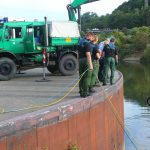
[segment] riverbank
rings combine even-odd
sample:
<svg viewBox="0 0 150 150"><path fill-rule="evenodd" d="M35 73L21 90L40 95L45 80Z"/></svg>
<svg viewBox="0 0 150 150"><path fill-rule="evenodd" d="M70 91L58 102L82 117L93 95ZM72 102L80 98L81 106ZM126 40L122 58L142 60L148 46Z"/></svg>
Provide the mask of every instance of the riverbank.
<svg viewBox="0 0 150 150"><path fill-rule="evenodd" d="M123 61L130 63L135 63L139 64L141 59L144 55L143 51L142 53L135 53L131 55L126 57L126 58L123 59Z"/></svg>

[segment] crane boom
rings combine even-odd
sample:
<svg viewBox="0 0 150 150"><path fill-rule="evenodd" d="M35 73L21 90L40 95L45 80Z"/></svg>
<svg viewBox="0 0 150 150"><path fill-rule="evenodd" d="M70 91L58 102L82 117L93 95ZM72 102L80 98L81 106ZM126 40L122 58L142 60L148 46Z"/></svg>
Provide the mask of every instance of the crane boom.
<svg viewBox="0 0 150 150"><path fill-rule="evenodd" d="M73 8L77 8L79 6L83 4L89 3L97 1L100 1L98 0L74 0L71 5Z"/></svg>
<svg viewBox="0 0 150 150"><path fill-rule="evenodd" d="M70 22L71 21L77 21L76 16L75 15L77 11L78 13L78 20L80 20L80 10L81 10L80 6L84 4L91 3L91 2L100 1L98 0L74 0L71 4L67 5L68 13Z"/></svg>

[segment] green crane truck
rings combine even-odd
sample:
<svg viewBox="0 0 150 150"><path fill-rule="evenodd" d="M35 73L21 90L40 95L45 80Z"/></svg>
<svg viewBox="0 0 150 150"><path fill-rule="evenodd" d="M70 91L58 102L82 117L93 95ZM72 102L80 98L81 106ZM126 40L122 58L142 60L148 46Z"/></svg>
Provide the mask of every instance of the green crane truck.
<svg viewBox="0 0 150 150"><path fill-rule="evenodd" d="M0 80L10 80L15 76L16 72L25 69L39 67L43 65L43 50L47 49L46 50L46 66L48 70L53 73L58 70L62 75L71 75L75 74L78 68L77 53L77 44L80 37L79 28L78 24L75 17L75 10L77 9L79 13L77 14L80 19L80 5L98 0L75 0L67 6L69 17L69 21L51 21L49 22L45 21L41 22L37 21L32 22L20 21L10 21L7 17L0 19Z"/></svg>

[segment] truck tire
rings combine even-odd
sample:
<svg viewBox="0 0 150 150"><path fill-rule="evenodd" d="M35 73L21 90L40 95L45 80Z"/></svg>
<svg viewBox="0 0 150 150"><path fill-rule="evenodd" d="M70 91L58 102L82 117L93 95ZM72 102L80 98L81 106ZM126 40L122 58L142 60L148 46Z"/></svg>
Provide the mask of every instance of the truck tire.
<svg viewBox="0 0 150 150"><path fill-rule="evenodd" d="M0 58L0 80L2 81L6 81L11 79L15 76L16 72L16 65L13 60L10 59L10 58L2 57L4 58Z"/></svg>
<svg viewBox="0 0 150 150"><path fill-rule="evenodd" d="M52 73L54 73L58 72L58 67L56 66L52 66L48 65L47 68L48 71Z"/></svg>
<svg viewBox="0 0 150 150"><path fill-rule="evenodd" d="M59 70L62 75L69 76L73 75L77 72L78 68L78 62L76 57L70 54L66 54L68 55L64 55L60 60L59 65Z"/></svg>

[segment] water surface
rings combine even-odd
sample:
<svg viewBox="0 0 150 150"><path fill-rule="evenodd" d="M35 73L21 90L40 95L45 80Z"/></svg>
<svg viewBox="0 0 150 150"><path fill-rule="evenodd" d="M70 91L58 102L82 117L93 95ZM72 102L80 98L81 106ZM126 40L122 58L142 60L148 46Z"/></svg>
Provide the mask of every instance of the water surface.
<svg viewBox="0 0 150 150"><path fill-rule="evenodd" d="M138 150L150 150L150 106L147 105L146 101L149 96L150 98L150 65L144 66L143 66L139 64L134 64L124 63L119 65L119 70L123 73L124 79L124 90L125 100L124 104L125 122L126 129L127 134L125 136L125 142L126 150L136 150L138 147Z"/></svg>

